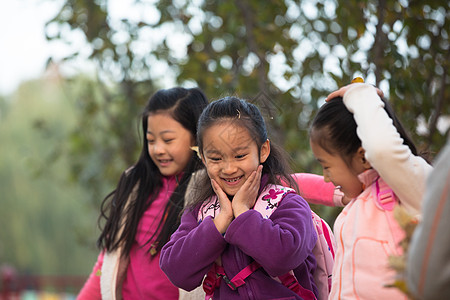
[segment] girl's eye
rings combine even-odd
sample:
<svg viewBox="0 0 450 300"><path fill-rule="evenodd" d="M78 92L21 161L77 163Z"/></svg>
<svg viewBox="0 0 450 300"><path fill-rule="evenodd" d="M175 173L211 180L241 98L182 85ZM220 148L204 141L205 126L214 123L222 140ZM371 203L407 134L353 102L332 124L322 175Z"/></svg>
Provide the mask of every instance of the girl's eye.
<svg viewBox="0 0 450 300"><path fill-rule="evenodd" d="M173 141L175 139L165 139L164 141L165 143L169 143Z"/></svg>
<svg viewBox="0 0 450 300"><path fill-rule="evenodd" d="M241 155L236 155L235 158L240 159L245 157L246 155L247 154L243 154Z"/></svg>
<svg viewBox="0 0 450 300"><path fill-rule="evenodd" d="M209 157L208 159L215 162L216 161L220 161L220 158L218 157Z"/></svg>
<svg viewBox="0 0 450 300"><path fill-rule="evenodd" d="M147 139L148 144L153 144L154 142L154 140Z"/></svg>

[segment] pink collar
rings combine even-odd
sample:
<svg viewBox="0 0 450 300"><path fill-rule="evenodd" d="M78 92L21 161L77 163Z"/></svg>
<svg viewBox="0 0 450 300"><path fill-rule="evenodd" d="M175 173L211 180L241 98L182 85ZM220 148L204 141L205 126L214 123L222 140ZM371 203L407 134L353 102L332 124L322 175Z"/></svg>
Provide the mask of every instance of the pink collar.
<svg viewBox="0 0 450 300"><path fill-rule="evenodd" d="M372 185L379 177L379 175L377 171L372 168L363 172L358 175L358 179L364 184L364 189Z"/></svg>

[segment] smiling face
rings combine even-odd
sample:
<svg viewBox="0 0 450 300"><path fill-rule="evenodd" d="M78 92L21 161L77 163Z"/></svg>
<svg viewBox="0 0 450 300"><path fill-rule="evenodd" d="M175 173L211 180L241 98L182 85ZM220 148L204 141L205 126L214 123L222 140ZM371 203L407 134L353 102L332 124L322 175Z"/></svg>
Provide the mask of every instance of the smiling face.
<svg viewBox="0 0 450 300"><path fill-rule="evenodd" d="M337 187L339 186L342 192L349 198L356 198L363 190L363 185L357 176L371 166L364 160L364 151L359 151L352 156L347 163L339 154L331 154L324 149L314 141L310 140L310 145L314 155L323 168L323 174L325 182L332 182Z"/></svg>
<svg viewBox="0 0 450 300"><path fill-rule="evenodd" d="M268 140L264 142L260 149L245 127L233 124L232 121L226 121L213 125L204 131L203 136L203 144L202 159L206 167L209 177L217 182L225 193L230 196L234 196L247 179L258 166L266 160L270 152L270 145Z"/></svg>
<svg viewBox="0 0 450 300"><path fill-rule="evenodd" d="M151 158L158 168L162 175L167 176L177 175L184 170L191 158L193 153L190 147L194 145L194 139L191 133L178 122L173 119L169 114L163 112L159 113L148 115L148 120L146 136L148 144L148 151Z"/></svg>

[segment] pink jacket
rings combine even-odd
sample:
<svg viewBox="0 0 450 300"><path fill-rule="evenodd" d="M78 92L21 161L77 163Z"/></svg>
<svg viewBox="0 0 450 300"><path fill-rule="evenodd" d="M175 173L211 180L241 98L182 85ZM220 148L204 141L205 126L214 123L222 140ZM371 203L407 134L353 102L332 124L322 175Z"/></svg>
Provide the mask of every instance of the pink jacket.
<svg viewBox="0 0 450 300"><path fill-rule="evenodd" d="M332 287L329 299L407 299L400 291L394 288L384 288L386 284L393 283L395 272L388 267L388 255L401 255L402 253L399 243L404 237L404 233L394 218L393 203L387 203L384 207L377 199L377 193L376 180L383 181L374 169L370 169L359 175L360 180L365 184L366 188L359 196L351 201L343 210L335 221L334 230L337 246L333 275Z"/></svg>
<svg viewBox="0 0 450 300"><path fill-rule="evenodd" d="M91 274L78 296L77 299L84 300L109 299L122 299L122 297L129 299L171 299L176 300L179 296L178 288L173 285L159 267L159 260L160 252L153 257L149 256L149 245L146 245L146 241L157 229L158 222L161 219L164 208L176 186L176 181L174 177L163 177L163 185L157 198L150 207L144 214L140 221L136 235L136 240L131 250L129 258L121 257L121 248L113 252L100 253L100 254ZM130 199L134 196L131 193Z"/></svg>
<svg viewBox="0 0 450 300"><path fill-rule="evenodd" d="M377 204L373 185L378 175L394 192L402 206L412 215L418 215L420 212L426 179L432 168L422 157L413 155L408 146L404 145L403 141L383 107L384 105L373 86L366 84L355 84L346 91L343 100L348 110L352 113L357 124L357 132L365 152L365 156L373 168L359 175L360 179L366 187L362 194L348 204L335 221L334 230L337 246L330 299L405 299L404 295L394 288L384 288L385 284L392 283L394 274L388 267L387 256L402 253L397 243L403 238L404 234L393 217L392 209L380 208Z"/></svg>

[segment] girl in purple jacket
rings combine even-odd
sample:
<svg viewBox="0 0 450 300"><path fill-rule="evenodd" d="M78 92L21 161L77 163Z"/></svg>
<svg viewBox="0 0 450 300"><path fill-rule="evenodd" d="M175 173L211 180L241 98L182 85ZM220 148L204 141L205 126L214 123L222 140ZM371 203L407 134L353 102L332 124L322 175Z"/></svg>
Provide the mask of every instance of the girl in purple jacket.
<svg viewBox="0 0 450 300"><path fill-rule="evenodd" d="M202 184L196 185L192 194L193 204L186 209L181 219L181 224L161 251L160 264L161 268L175 285L188 291L200 286L208 273L207 295L215 299L304 299L300 295L284 285L277 278L292 270L303 291L308 291L313 298L318 293L313 278L316 262L312 252L317 239L309 207L305 200L296 193L287 193L272 214L267 218L253 208L260 193L269 184L289 183L293 187L297 187L290 174L287 162L279 148L268 140L266 127L261 114L256 106L234 97L226 97L208 105L200 117L197 128L199 152L207 171ZM213 209L214 216L200 217L199 210L203 203L210 200L215 196L217 200ZM245 279L238 285L229 282L238 277ZM255 270L247 268L254 262L261 266ZM237 274L243 270L249 274Z"/></svg>

